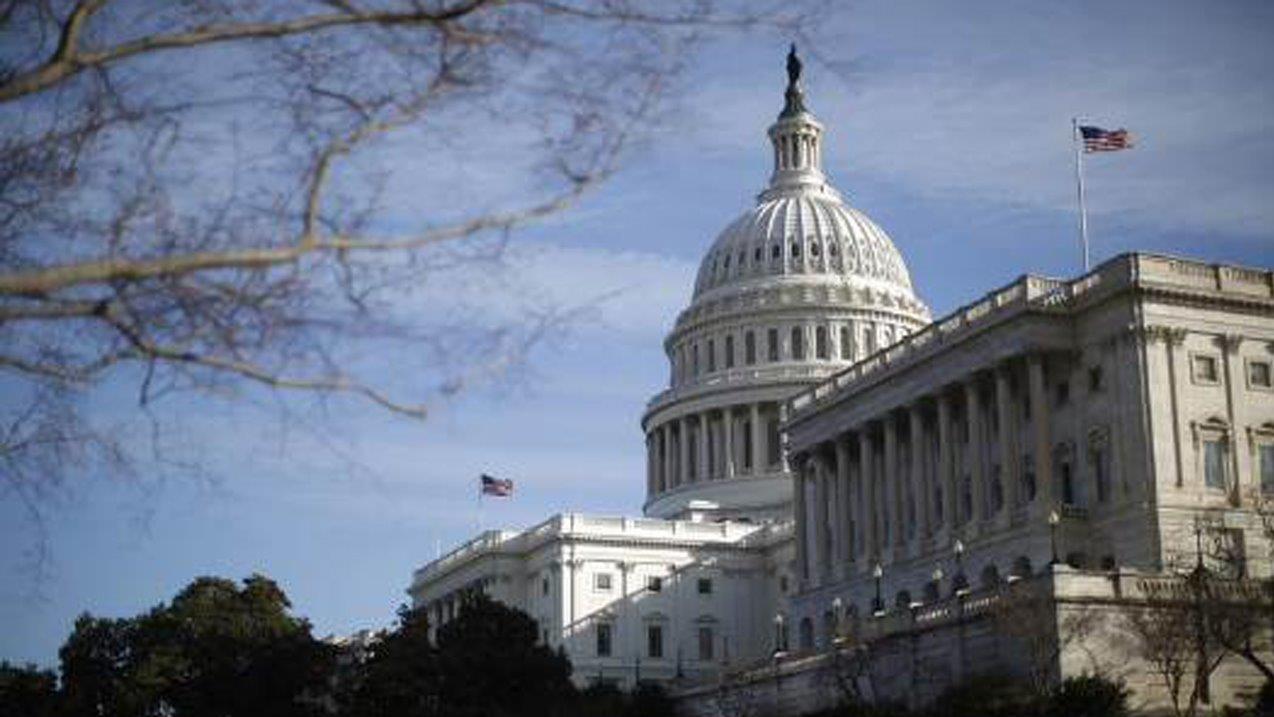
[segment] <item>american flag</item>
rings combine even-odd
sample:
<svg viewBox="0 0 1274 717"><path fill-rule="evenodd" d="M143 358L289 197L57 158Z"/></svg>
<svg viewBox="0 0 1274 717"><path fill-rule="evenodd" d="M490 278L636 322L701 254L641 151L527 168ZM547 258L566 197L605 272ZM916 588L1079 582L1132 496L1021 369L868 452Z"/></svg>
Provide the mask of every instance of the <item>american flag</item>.
<svg viewBox="0 0 1274 717"><path fill-rule="evenodd" d="M1079 130L1084 143L1084 149L1085 153L1117 151L1133 148L1133 137L1124 129L1108 130L1093 126L1080 126Z"/></svg>
<svg viewBox="0 0 1274 717"><path fill-rule="evenodd" d="M481 484L481 494L502 497L508 497L512 495L514 488L514 482L510 479L498 479L486 474L482 474L480 478Z"/></svg>

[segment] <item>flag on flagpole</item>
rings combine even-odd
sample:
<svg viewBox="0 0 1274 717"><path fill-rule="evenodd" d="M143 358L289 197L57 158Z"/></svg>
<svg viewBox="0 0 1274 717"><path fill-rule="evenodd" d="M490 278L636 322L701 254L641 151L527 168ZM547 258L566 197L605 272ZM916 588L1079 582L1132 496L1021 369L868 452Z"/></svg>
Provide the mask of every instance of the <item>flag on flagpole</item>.
<svg viewBox="0 0 1274 717"><path fill-rule="evenodd" d="M501 497L508 497L513 494L514 484L511 479L498 479L486 474L482 474L480 478L481 484L480 494Z"/></svg>
<svg viewBox="0 0 1274 717"><path fill-rule="evenodd" d="M1108 130L1094 126L1080 126L1079 129L1083 142L1084 153L1119 151L1133 148L1133 137L1126 129Z"/></svg>

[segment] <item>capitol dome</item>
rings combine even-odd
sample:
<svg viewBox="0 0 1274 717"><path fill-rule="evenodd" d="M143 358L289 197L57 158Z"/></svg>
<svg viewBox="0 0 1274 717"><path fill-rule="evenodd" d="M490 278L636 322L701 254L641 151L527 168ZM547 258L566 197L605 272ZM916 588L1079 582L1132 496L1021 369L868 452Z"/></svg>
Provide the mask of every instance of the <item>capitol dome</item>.
<svg viewBox="0 0 1274 717"><path fill-rule="evenodd" d="M700 264L695 287L695 299L717 289L768 280L777 276L798 276L808 279L859 283L885 290L895 289L905 296L912 293L911 281L902 257L885 232L866 215L847 205L829 188L818 194L812 192L775 196L760 202L729 225L719 236Z"/></svg>
<svg viewBox="0 0 1274 717"><path fill-rule="evenodd" d="M754 206L728 225L710 246L700 265L690 305L680 313L664 344L670 367L669 387L651 399L643 418L648 457L646 514L658 517L771 520L790 516L791 483L780 431L783 401L804 388L821 381L928 324L931 312L914 292L905 261L886 233L862 212L846 204L822 170L822 124L806 109L800 81L800 63L793 50L788 59L789 80L783 109L768 132L774 156L773 173Z"/></svg>

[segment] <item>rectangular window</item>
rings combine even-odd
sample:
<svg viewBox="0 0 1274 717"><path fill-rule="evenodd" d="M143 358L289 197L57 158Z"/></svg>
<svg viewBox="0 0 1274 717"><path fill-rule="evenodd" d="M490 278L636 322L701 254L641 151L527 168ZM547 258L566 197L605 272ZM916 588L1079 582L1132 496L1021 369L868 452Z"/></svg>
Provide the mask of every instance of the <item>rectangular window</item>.
<svg viewBox="0 0 1274 717"><path fill-rule="evenodd" d="M851 360L853 356L850 330L847 326L840 329L840 358L843 360Z"/></svg>
<svg viewBox="0 0 1274 717"><path fill-rule="evenodd" d="M706 346L707 354L707 363L708 371L711 372L716 370L716 363L715 344L714 340L709 339Z"/></svg>
<svg viewBox="0 0 1274 717"><path fill-rule="evenodd" d="M699 348L698 344L692 345L692 375L696 376L700 373L699 354Z"/></svg>
<svg viewBox="0 0 1274 717"><path fill-rule="evenodd" d="M1249 386L1255 388L1271 388L1272 384L1271 369L1271 363L1262 361L1250 361L1248 364L1248 376Z"/></svg>
<svg viewBox="0 0 1274 717"><path fill-rule="evenodd" d="M748 365L754 365L756 361L756 342L754 332L748 331L745 335L745 363Z"/></svg>
<svg viewBox="0 0 1274 717"><path fill-rule="evenodd" d="M767 333L767 351L768 361L773 362L779 361L779 342L777 329L769 329Z"/></svg>
<svg viewBox="0 0 1274 717"><path fill-rule="evenodd" d="M1098 502L1104 502L1108 499L1109 488L1108 481L1109 481L1106 451L1102 449L1094 449L1092 456L1094 475L1094 479L1096 486L1096 494Z"/></svg>
<svg viewBox="0 0 1274 717"><path fill-rule="evenodd" d="M594 589L599 592L609 592L612 588L612 576L608 573L596 573L594 576Z"/></svg>
<svg viewBox="0 0 1274 717"><path fill-rule="evenodd" d="M1077 500L1070 461L1060 463L1059 475L1062 491L1062 501L1064 505L1076 505Z"/></svg>
<svg viewBox="0 0 1274 717"><path fill-rule="evenodd" d="M725 339L725 351L724 360L725 368L729 369L734 367L735 358L734 355L734 339L732 335L728 335Z"/></svg>
<svg viewBox="0 0 1274 717"><path fill-rule="evenodd" d="M1258 446L1258 456L1260 475L1260 483L1262 492L1269 494L1274 494L1274 444L1266 444Z"/></svg>
<svg viewBox="0 0 1274 717"><path fill-rule="evenodd" d="M663 630L661 625L647 625L647 653L649 658L663 658Z"/></svg>
<svg viewBox="0 0 1274 717"><path fill-rule="evenodd" d="M827 331L825 327L819 325L815 332L815 351L817 359L830 359Z"/></svg>
<svg viewBox="0 0 1274 717"><path fill-rule="evenodd" d="M698 648L699 658L702 662L714 659L714 636L712 627L700 627L698 630Z"/></svg>
<svg viewBox="0 0 1274 717"><path fill-rule="evenodd" d="M796 327L791 330L791 355L794 360L803 360L805 357L804 332L800 327Z"/></svg>
<svg viewBox="0 0 1274 717"><path fill-rule="evenodd" d="M1216 358L1212 356L1202 355L1193 356L1192 369L1194 378L1196 382L1203 383L1218 383L1218 370Z"/></svg>
<svg viewBox="0 0 1274 717"><path fill-rule="evenodd" d="M1203 444L1204 450L1204 471L1205 485L1210 488L1225 489L1225 467L1226 457L1225 444L1218 440L1205 440Z"/></svg>
<svg viewBox="0 0 1274 717"><path fill-rule="evenodd" d="M1065 406L1069 401L1069 392L1070 386L1068 381L1063 381L1055 385L1055 405L1059 407Z"/></svg>
<svg viewBox="0 0 1274 717"><path fill-rule="evenodd" d="M649 592L658 593L662 591L662 577L656 576L648 576L646 582L646 587Z"/></svg>
<svg viewBox="0 0 1274 717"><path fill-rule="evenodd" d="M613 628L610 623L597 623L596 628L596 654L600 657L609 657L612 653L612 632Z"/></svg>
<svg viewBox="0 0 1274 717"><path fill-rule="evenodd" d="M708 595L712 594L713 588L713 584L711 578L700 578L697 582L697 586L698 594L703 595Z"/></svg>

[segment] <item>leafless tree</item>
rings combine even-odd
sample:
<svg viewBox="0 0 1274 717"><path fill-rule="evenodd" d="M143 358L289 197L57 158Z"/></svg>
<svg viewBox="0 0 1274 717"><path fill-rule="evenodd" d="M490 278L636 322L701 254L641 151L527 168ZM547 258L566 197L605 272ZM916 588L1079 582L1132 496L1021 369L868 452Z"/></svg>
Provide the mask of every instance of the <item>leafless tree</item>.
<svg viewBox="0 0 1274 717"><path fill-rule="evenodd" d="M1054 688L1060 679L1060 658L1071 647L1081 647L1100 625L1100 616L1098 612L1084 605L1061 606L1051 593L1051 584L1045 581L1027 579L1003 585L1000 597L993 605L991 616L996 632L1009 638L1024 651L1026 658L1027 677L1034 695L1044 697Z"/></svg>
<svg viewBox="0 0 1274 717"><path fill-rule="evenodd" d="M106 380L130 382L144 407L173 392L239 394L251 387L325 397L348 394L410 418L425 418L430 403L520 364L531 347L562 324L562 308L530 305L498 318L466 315L427 291L446 272L498 257L515 229L567 209L585 192L610 176L659 109L688 53L703 35L765 25L799 37L807 23L803 6L775 1L744 7L704 0L0 0L0 379L6 383L0 457L3 487L33 507L74 461L125 459L118 442L84 420L78 399ZM454 170L496 156L506 160L510 176L526 171L530 186L501 193ZM367 380L368 353L395 356L403 381Z"/></svg>

